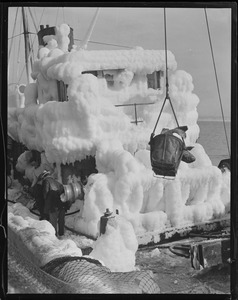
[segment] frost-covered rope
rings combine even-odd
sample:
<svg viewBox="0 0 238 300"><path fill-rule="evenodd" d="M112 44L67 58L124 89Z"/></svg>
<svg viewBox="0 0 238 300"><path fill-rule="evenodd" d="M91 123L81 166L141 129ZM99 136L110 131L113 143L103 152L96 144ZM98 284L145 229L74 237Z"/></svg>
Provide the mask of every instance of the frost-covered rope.
<svg viewBox="0 0 238 300"><path fill-rule="evenodd" d="M228 150L229 158L230 156L230 150L229 145L225 123L223 108L221 98L219 86L217 73L216 68L214 55L213 50L211 38L209 27L209 25L207 15L206 8L204 8L205 15L207 28L208 32L208 34L210 46L212 57L213 64L215 75L217 88L219 99L221 110L222 115L223 123L225 133L226 141Z"/></svg>

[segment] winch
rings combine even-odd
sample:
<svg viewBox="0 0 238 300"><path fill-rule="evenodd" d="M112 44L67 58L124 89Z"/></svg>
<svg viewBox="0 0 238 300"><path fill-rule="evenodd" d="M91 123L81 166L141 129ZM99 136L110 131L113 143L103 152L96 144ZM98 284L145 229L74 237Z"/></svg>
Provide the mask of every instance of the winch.
<svg viewBox="0 0 238 300"><path fill-rule="evenodd" d="M76 202L75 201L77 200L75 199L84 200L84 191L82 183L78 182L74 182L66 185L64 185L64 189L66 197L66 201Z"/></svg>

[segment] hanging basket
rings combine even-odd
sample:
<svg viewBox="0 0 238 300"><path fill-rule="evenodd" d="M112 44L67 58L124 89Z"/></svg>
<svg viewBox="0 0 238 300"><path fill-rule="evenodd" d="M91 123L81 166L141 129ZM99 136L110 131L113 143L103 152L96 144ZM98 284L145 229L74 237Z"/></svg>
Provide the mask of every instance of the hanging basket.
<svg viewBox="0 0 238 300"><path fill-rule="evenodd" d="M173 135L164 134L160 134L152 138L150 143L151 147L151 163L152 169L156 175L164 177L166 176L171 177L175 177L181 160L183 155L184 145L183 141L177 137Z"/></svg>

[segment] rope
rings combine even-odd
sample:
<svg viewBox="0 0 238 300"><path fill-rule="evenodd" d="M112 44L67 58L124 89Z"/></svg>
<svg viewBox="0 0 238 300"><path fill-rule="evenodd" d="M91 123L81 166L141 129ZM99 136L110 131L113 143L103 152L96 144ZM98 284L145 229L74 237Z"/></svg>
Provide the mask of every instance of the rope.
<svg viewBox="0 0 238 300"><path fill-rule="evenodd" d="M17 72L16 73L17 77L15 78L18 78L19 72L19 68L20 58L19 60L20 54L21 40L22 40L20 36L19 40L18 49L17 65ZM20 32L22 28L22 21L20 24Z"/></svg>
<svg viewBox="0 0 238 300"><path fill-rule="evenodd" d="M105 45L119 47L130 49L134 48L133 47L122 45L107 43L95 41L88 41L88 43L92 43L96 44ZM75 38L74 39L76 41L80 41L80 42L83 40Z"/></svg>
<svg viewBox="0 0 238 300"><path fill-rule="evenodd" d="M63 20L64 24L65 22L65 18L64 11L64 7L62 7Z"/></svg>
<svg viewBox="0 0 238 300"><path fill-rule="evenodd" d="M84 233L82 233L74 229L67 226L67 225L63 226L66 228L64 229L68 229L67 230L72 232L73 233L77 235L81 235L80 236L82 235L89 239L95 240L97 239L92 236L88 235Z"/></svg>
<svg viewBox="0 0 238 300"><path fill-rule="evenodd" d="M8 199L7 202L13 203L16 204L18 202L14 201Z"/></svg>
<svg viewBox="0 0 238 300"><path fill-rule="evenodd" d="M166 100L169 100L170 106L171 104L172 111L174 115L176 122L176 123L179 128L179 124L173 107L169 94L169 90L168 75L168 71L167 54L167 39L166 22L166 10L164 7L164 24L165 42L165 55L166 73L166 95L163 104L156 122L155 126L151 135L151 139L153 137L157 126L161 115L165 104Z"/></svg>
<svg viewBox="0 0 238 300"><path fill-rule="evenodd" d="M65 216L73 215L74 214L80 212L80 209L79 209L75 211L70 213L65 214ZM35 212L34 213L34 209L29 209L31 213L37 216L40 216L40 214L39 214ZM13 201L8 199L7 202L14 203L15 204L19 202Z"/></svg>
<svg viewBox="0 0 238 300"><path fill-rule="evenodd" d="M77 210L73 212L65 214L65 216L73 215L74 214L80 212L80 208L79 210ZM29 209L31 213L37 216L39 216L41 215L33 211L33 209ZM11 202L13 201L8 200ZM15 203L17 202L12 202Z"/></svg>
<svg viewBox="0 0 238 300"><path fill-rule="evenodd" d="M37 23L38 23L37 16L35 9L34 7L34 17Z"/></svg>
<svg viewBox="0 0 238 300"><path fill-rule="evenodd" d="M8 38L8 40L13 39L16 37L21 36L19 35L23 35L23 33L19 33L21 34L18 34Z"/></svg>
<svg viewBox="0 0 238 300"><path fill-rule="evenodd" d="M20 77L17 83L18 85L22 77L24 71L26 67L26 65L24 64ZM45 9L44 7L40 18L39 24L40 24L45 10ZM34 44L36 36L38 35L36 34L35 38L34 36L33 44ZM32 49L31 49L29 53L29 55L31 55ZM38 26L39 28L39 25Z"/></svg>
<svg viewBox="0 0 238 300"><path fill-rule="evenodd" d="M213 64L215 75L217 88L219 99L221 110L222 115L223 123L225 134L226 140L229 156L230 158L230 153L229 144L228 140L227 133L225 125L224 115L222 103L221 98L219 86L217 73L216 68L215 61L214 57L212 44L211 37L210 33L208 20L207 15L206 8L204 8L205 15L207 28L208 32L208 34L210 46L212 56Z"/></svg>
<svg viewBox="0 0 238 300"><path fill-rule="evenodd" d="M18 10L19 8L18 6L17 10L14 24L12 36L14 37L14 35L16 24L18 14ZM9 60L12 48L13 40L12 38L9 51L8 60Z"/></svg>
<svg viewBox="0 0 238 300"><path fill-rule="evenodd" d="M165 55L166 71L166 98L168 97L169 99L169 91L168 76L168 70L167 55L167 37L166 22L166 11L164 7L164 28L165 38L164 36L165 40Z"/></svg>
<svg viewBox="0 0 238 300"><path fill-rule="evenodd" d="M56 20L55 24L57 25L58 16L59 10L59 6L57 10Z"/></svg>
<svg viewBox="0 0 238 300"><path fill-rule="evenodd" d="M38 27L37 26L34 18L31 10L29 6L28 8L29 12L33 22L36 32L38 31Z"/></svg>

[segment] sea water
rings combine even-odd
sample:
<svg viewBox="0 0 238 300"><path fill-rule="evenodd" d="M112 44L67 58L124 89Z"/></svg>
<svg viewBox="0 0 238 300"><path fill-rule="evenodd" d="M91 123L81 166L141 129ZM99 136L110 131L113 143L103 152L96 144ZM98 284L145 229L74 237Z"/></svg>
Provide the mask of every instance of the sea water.
<svg viewBox="0 0 238 300"><path fill-rule="evenodd" d="M200 133L199 138L197 142L203 146L206 152L211 160L213 165L218 166L219 162L223 159L225 159L229 158L229 154L228 147L230 151L231 147L231 135L230 137L231 131L231 124L232 123L228 122L223 123L222 121L199 121L198 124L200 128ZM224 123L225 125L227 135L227 139L226 141L226 136L224 127ZM228 144L227 146L227 141L228 139Z"/></svg>

